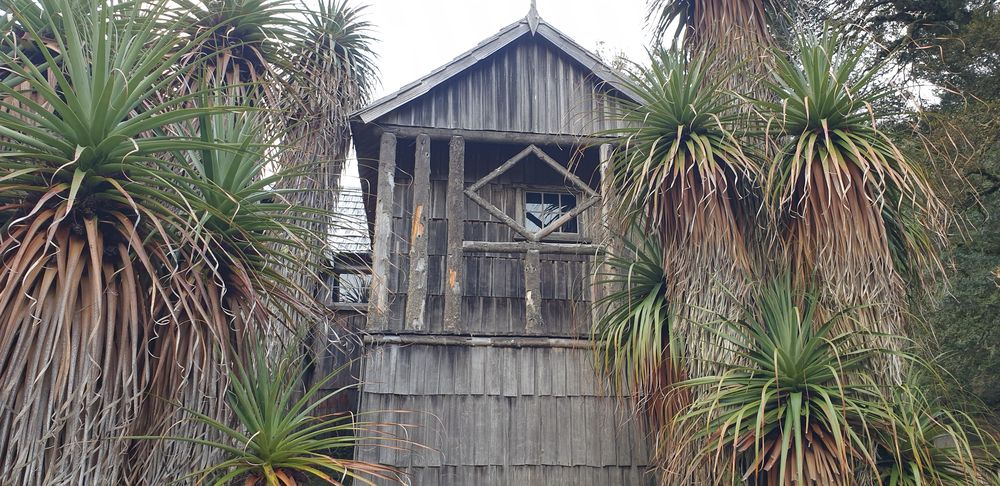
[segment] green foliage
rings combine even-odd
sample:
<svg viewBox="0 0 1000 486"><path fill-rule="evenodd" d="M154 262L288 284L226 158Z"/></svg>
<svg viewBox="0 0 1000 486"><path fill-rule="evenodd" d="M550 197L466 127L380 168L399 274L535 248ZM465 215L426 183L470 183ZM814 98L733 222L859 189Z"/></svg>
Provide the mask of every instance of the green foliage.
<svg viewBox="0 0 1000 486"><path fill-rule="evenodd" d="M677 385L686 388L702 388L708 391L693 402L691 409L678 417L682 429L694 430L687 440L705 444L696 461L717 468L743 468L727 472L731 477L766 478L766 484L804 483L806 477L821 484L846 484L859 462L870 461L866 445L869 423L876 418L877 393L870 376L863 371L872 360L874 350L855 347L850 334L832 335L837 320L850 318L840 314L826 320L818 318L815 297L793 291L787 276L764 290L743 319L705 326L720 338L722 346L734 348L737 360L719 364L725 370L719 375L694 378Z"/></svg>
<svg viewBox="0 0 1000 486"><path fill-rule="evenodd" d="M864 48L845 48L838 33L828 31L821 38L800 37L795 59L785 59L777 54L774 80L766 83L777 101L758 101L784 135L771 165L765 191L787 227L789 242L802 264L830 269L840 265L855 273L834 285L861 286L857 280L870 278L872 270L887 261L896 265L894 270L929 290L943 272L938 256L939 235L945 234L947 210L927 181L922 168L900 150L876 122L890 114L874 112L872 108L894 92L877 82L881 67L863 65ZM891 288L896 274L878 278ZM817 233L807 228L824 228ZM883 294L882 299L896 300Z"/></svg>
<svg viewBox="0 0 1000 486"><path fill-rule="evenodd" d="M956 379L945 394L959 397L970 391L995 411L1000 410L1000 359L996 344L1000 338L994 322L1000 313L1000 291L996 274L1000 264L1000 226L997 222L997 212L1000 208L1000 108L1000 47L1000 5L994 0L954 0L935 2L916 0L869 1L849 2L861 10L844 9L844 17L853 23L860 19L867 31L890 47L900 49L900 61L911 67L907 72L925 86L921 93L933 92L929 105L915 120L916 129L901 130L900 136L911 140L904 150L923 165L947 203L958 212L958 223L950 229L954 244L945 255L949 273L949 294L933 301L924 316L927 326L916 326L914 336Z"/></svg>
<svg viewBox="0 0 1000 486"><path fill-rule="evenodd" d="M926 325L918 328L918 338L928 346L930 352L938 356L938 361L954 378L950 389L941 392L955 397L971 393L997 414L1000 410L1000 348L1000 327L996 326L1000 310L1000 277L997 273L1000 265L1000 198L996 193L984 194L981 208L975 202L964 213L972 226L968 233L956 242L950 256L953 266L950 277L951 291L926 316ZM995 183L985 182L983 187L992 187ZM1000 162L994 153L992 161ZM983 163L991 160L984 156Z"/></svg>
<svg viewBox="0 0 1000 486"><path fill-rule="evenodd" d="M396 471L391 468L337 457L339 451L350 450L364 442L363 435L379 435L379 424L359 422L355 415L317 416L315 411L327 401L348 388L325 391L325 386L340 370L319 379L308 389L302 390L303 358L286 356L276 360L268 358L264 347L258 346L248 359L248 365L237 364L232 374L230 388L226 401L236 420L236 426L231 426L207 415L188 409L194 420L202 423L224 439L210 440L201 438L141 436L137 439L186 441L224 451L225 460L189 475L218 486L230 484L239 478L245 485L293 486L311 478L339 486L348 478L374 486L373 478L395 481Z"/></svg>
<svg viewBox="0 0 1000 486"><path fill-rule="evenodd" d="M641 98L637 103L625 102L621 112L615 115L628 123L628 127L607 134L619 137L621 143L612 160L615 178L612 182L618 190L620 208L643 208L648 224L666 231L674 212L679 218L692 216L681 212L698 210L697 206L684 204L686 198L695 197L692 193L721 193L719 197L734 196L758 170L757 164L743 152L742 145L732 134L740 116L735 111L737 99L722 89L718 77L708 77L712 59L704 53L689 59L683 52L676 50L659 50L651 55L649 67L633 66L625 82ZM679 225L679 230L695 234L699 231Z"/></svg>
<svg viewBox="0 0 1000 486"><path fill-rule="evenodd" d="M177 475L177 461L195 469L212 455L170 446L179 455L148 450L156 444L132 442L123 435L154 434L171 425L176 402L223 424L228 413L221 400L203 400L225 391L230 351L249 336L256 339L274 332L274 316L301 315L313 320L321 307L302 282L316 280L309 263L318 259L326 239L312 228L327 223L330 214L295 200L333 187L295 187L286 180L313 175L316 160L286 156L308 133L290 130L318 117L340 138L347 129L344 118L364 92L371 70L353 70L367 61L365 28L352 32L355 10L333 2L311 21L341 22L312 59L250 24L224 32L178 2L41 0L3 2L4 20L0 51L0 245L0 347L5 352L0 373L0 429L0 470L14 471L17 484L72 483L83 477L107 484L163 483ZM312 110L308 121L284 90L313 58L331 60L323 69L339 66L332 110ZM316 31L293 10L274 10L269 2L212 2L206 11L252 23L271 21L266 15L227 7L256 8L293 17L273 20L276 30L295 24L303 50ZM320 78L305 78L296 94L317 93ZM249 54L270 56L272 70ZM214 43L237 35L245 36L224 47ZM198 428L179 430L199 437ZM282 85L259 83L280 78ZM343 34L348 43L335 49Z"/></svg>
<svg viewBox="0 0 1000 486"><path fill-rule="evenodd" d="M719 363L720 374L690 379L676 384L680 389L701 390L689 409L675 418L682 445L701 445L693 465L680 453L666 467L691 474L704 469L713 471L718 481L735 483L749 479L767 484L854 484L858 478L875 475L892 485L928 484L957 485L977 483L997 469L996 446L970 416L928 400L917 388L908 385L887 387L877 385L871 365L885 350L860 346L852 334L833 334L838 320L851 319L858 309L846 309L828 318L821 318L813 294L794 290L787 276L762 290L757 299L747 307L745 318L705 325L720 338L721 346L734 349L738 359ZM924 365L914 357L909 357L916 368Z"/></svg>
<svg viewBox="0 0 1000 486"><path fill-rule="evenodd" d="M600 319L594 329L594 339L600 343L598 369L612 379L620 392L627 392L631 386L639 387L638 393L648 393L659 387L643 381L652 376L659 376L664 368L669 369L677 364L679 348L670 344L675 337L670 329L671 313L666 291L666 277L662 265L662 252L655 238L646 237L639 245L627 240L622 254L609 257L606 270L600 274L597 284L613 289L595 304L602 310Z"/></svg>
<svg viewBox="0 0 1000 486"><path fill-rule="evenodd" d="M754 154L757 147L769 157L767 177L759 181L765 205L743 199L745 207L764 209L731 212L749 249L757 276L791 268L792 289L814 282L816 298L795 294L792 316L815 321L791 332L764 296L746 314L766 316L775 323L738 322L719 300L706 299L709 309L727 318L703 328L715 338L675 336L686 320L643 319L656 328L627 333L644 339L610 341L624 349L605 353L618 359L636 342L648 347L654 332L670 331L659 351L664 356L675 339L697 352L678 363L694 379L660 384L687 391L693 402L688 415L656 431L670 455L664 471L691 471L688 481L705 480L695 469L713 471L712 481L764 475L767 485L810 478L822 484L849 484L867 474L894 484L980 484L995 475L996 460L973 445L988 441L972 418L927 398L911 387L896 388L906 369L895 335L914 329L908 310L928 308L946 287L946 263L941 257L951 233L978 239L958 241L953 254L958 272L952 280L956 293L932 316L931 335L916 335L918 343L933 343L953 373L987 394L995 375L994 324L999 266L990 211L998 207L996 95L998 4L995 0L760 2L696 0L648 2L657 36L674 26L688 51L681 58L694 65L706 49L717 55L703 82L721 97L720 88L731 88L755 102L765 117L763 134L727 130L739 151ZM629 209L655 223L682 214L683 199L672 194L631 197L663 187L647 168L681 163L667 158L633 156L632 175L613 174ZM666 296L676 317L686 296L706 291L693 285L686 266L729 269L676 249L693 224L679 224L660 234ZM662 133L680 118L657 103L637 86L650 115L627 119L637 126L620 139L622 152L653 153L634 133ZM899 88L915 81L935 83L940 100L929 113L914 113L911 97ZM784 44L784 25L766 16L773 11L789 12L804 32L823 30L818 38L805 35ZM722 286L745 301L744 282L725 273ZM826 395L800 391L803 376L817 376ZM682 101L687 94L664 84L658 89L664 96ZM952 207L976 227L953 228ZM640 321L625 313L615 317L621 331ZM731 81L723 78L741 70L760 74ZM829 374L802 371L825 360ZM653 307L625 291L618 298ZM850 318L826 318L839 309L849 309ZM758 58L761 46L784 46ZM744 217L754 213L772 215L774 221ZM827 30L828 22L843 29L841 34ZM698 358L712 360L713 366L698 366ZM815 339L824 346L795 345ZM691 238L702 248L710 238ZM723 186L708 176L709 189ZM891 352L871 349L884 342ZM648 289L637 285L635 292L644 297ZM690 449L700 451L692 465ZM758 234L745 230L765 225ZM724 344L704 351L716 340Z"/></svg>
<svg viewBox="0 0 1000 486"><path fill-rule="evenodd" d="M982 432L974 419L965 413L947 408L926 396L919 386L905 384L894 389L888 398L886 420L876 431L876 444L875 453L879 477L886 486L905 486L926 484L949 485L983 484L987 482L986 478L997 474L996 442Z"/></svg>

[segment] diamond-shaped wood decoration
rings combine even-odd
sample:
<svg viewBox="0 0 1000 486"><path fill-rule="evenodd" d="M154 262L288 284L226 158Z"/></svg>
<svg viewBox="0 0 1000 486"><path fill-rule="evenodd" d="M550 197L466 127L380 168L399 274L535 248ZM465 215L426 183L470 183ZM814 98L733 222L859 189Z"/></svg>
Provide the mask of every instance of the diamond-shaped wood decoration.
<svg viewBox="0 0 1000 486"><path fill-rule="evenodd" d="M530 241L537 242L549 235L570 220L597 203L600 199L600 195L571 172L549 156L537 146L532 144L472 185L465 189L465 194L492 215L503 222ZM582 191L586 196L575 208L536 232L529 231L523 224L507 215L500 209L477 194L478 190L497 177L511 169L520 161L532 153L563 176L571 183Z"/></svg>

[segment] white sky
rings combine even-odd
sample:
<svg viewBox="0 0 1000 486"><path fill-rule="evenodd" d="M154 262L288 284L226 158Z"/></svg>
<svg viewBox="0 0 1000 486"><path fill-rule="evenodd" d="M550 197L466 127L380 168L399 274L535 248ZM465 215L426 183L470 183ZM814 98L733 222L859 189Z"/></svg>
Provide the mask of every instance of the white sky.
<svg viewBox="0 0 1000 486"><path fill-rule="evenodd" d="M473 47L505 26L524 17L529 10L530 0L367 0L366 19L374 24L379 42L375 45L383 85L376 93L376 99L426 74ZM537 0L539 14L548 23L572 38L587 50L596 51L603 41L606 55L623 50L632 60L644 59L648 32L644 27L645 0Z"/></svg>

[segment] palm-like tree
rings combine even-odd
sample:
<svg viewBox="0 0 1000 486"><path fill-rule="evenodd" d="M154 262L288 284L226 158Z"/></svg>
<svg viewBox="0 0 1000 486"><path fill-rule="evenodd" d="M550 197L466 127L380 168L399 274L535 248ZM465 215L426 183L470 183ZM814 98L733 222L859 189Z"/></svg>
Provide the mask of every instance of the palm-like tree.
<svg viewBox="0 0 1000 486"><path fill-rule="evenodd" d="M364 7L352 7L344 0L322 0L315 9L302 7L296 0L185 0L176 11L187 27L187 37L198 39L196 47L178 68L182 74L175 88L179 92L195 89L221 89L238 104L251 104L261 109L259 116L268 118L267 127L279 135L286 149L273 161L279 167L297 172L294 176L281 178L278 183L281 187L299 189L286 195L291 203L318 210L334 207L339 180L350 142L348 116L369 101L376 74L370 36L371 25L362 18ZM311 269L321 268L323 253L301 253L298 260L304 264L287 275L309 296L319 294L318 280ZM326 246L331 220L317 220L308 224L315 238L310 242L318 246ZM283 327L301 331L316 320L291 311L281 326L274 327L280 334Z"/></svg>
<svg viewBox="0 0 1000 486"><path fill-rule="evenodd" d="M609 344L601 367L611 379L622 379L628 394L636 399L653 430L665 443L671 434L670 419L686 405L687 397L673 393L673 383L686 376L703 376L715 369L710 355L721 361L726 350L713 344L717 339L695 324L713 317L715 312L733 317L748 294L754 266L748 248L748 236L756 223L753 205L760 168L758 160L745 151L737 133L739 121L736 98L721 90L726 76L712 75L712 56L699 55L688 58L680 49L654 53L648 70L635 66L625 81L641 99L636 103L625 103L619 116L629 127L612 133L620 140L609 162L609 183L618 200L616 218L636 236L640 244L630 244L607 262L609 276L605 280L614 290L600 304L605 306L595 337Z"/></svg>
<svg viewBox="0 0 1000 486"><path fill-rule="evenodd" d="M344 452L350 453L357 445L376 446L397 442L383 430L390 425L364 421L348 412L328 416L316 414L321 403L344 390L323 390L343 367L303 388L302 378L307 361L303 356L283 354L272 358L273 351L259 345L248 350L243 363L237 363L231 373L231 384L222 401L235 418L232 422L224 422L192 409L186 409L189 418L213 433L196 436L142 436L135 439L159 442L188 443L218 451L219 459L203 467L189 467L182 479L221 485L238 483L255 486L295 486L319 482L335 486L346 484L375 485L374 479L397 483L402 473L391 467L342 458Z"/></svg>
<svg viewBox="0 0 1000 486"><path fill-rule="evenodd" d="M652 28L654 45L659 45L667 38L682 45L689 52L712 52L717 63L724 72L739 71L739 76L725 76L728 88L739 88L742 93L763 94L758 81L766 76L772 65L771 50L784 35L786 21L795 0L648 0L647 22Z"/></svg>
<svg viewBox="0 0 1000 486"><path fill-rule="evenodd" d="M872 412L879 403L877 389L865 373L860 373L876 352L869 348L853 347L850 334L833 334L838 321L851 318L840 313L827 320L820 320L815 297L792 290L792 285L787 276L761 291L740 320L724 320L707 328L736 350L739 360L719 363L722 373L692 379L678 385L683 388L703 387L706 391L678 419L680 429L691 432L681 437L699 450L693 463L679 453L671 457L681 460L670 466L689 475L706 468L714 471L718 478L730 478L728 482L749 478L768 484L853 484L857 463L871 462L866 442L869 438L868 423L876 414Z"/></svg>
<svg viewBox="0 0 1000 486"><path fill-rule="evenodd" d="M44 10L64 12L61 27L50 20L53 50L39 35L28 36L48 68L44 72L17 46L9 45L2 63L9 72L3 83L3 175L0 195L3 199L2 277L4 289L0 304L2 327L4 415L3 470L7 477L19 478L22 484L67 481L91 475L112 478L119 474L124 445L114 434L136 418L153 366L145 345L156 337L160 316L170 319L183 307L205 307L209 298L201 288L184 284L188 273L180 259L194 229L172 209L184 206L173 185L178 168L169 151L211 146L199 139L170 137L163 129L212 111L207 109L182 109L183 97L162 103L153 101L164 84L164 74L184 51L176 40L156 34L151 16L91 4L83 7L55 0L41 5ZM116 14L133 13L132 22L116 27Z"/></svg>
<svg viewBox="0 0 1000 486"><path fill-rule="evenodd" d="M829 485L872 484L985 484L985 478L998 466L994 443L969 416L934 404L912 385L884 387L877 384L869 367L885 350L857 345L852 332L840 333L837 328L852 328L837 322L855 319L853 309L845 309L826 319L815 294L796 290L787 275L756 293L740 319L706 324L707 329L733 348L740 359L718 363L720 373L676 383L679 390L701 390L689 408L676 416L674 442L669 444L665 467L673 484L681 484L710 471L712 484L806 484ZM684 451L695 448L694 460Z"/></svg>
<svg viewBox="0 0 1000 486"><path fill-rule="evenodd" d="M258 191L270 185L270 192L257 200L236 200L243 215L253 208L284 212L273 222L294 222L293 228L303 230L291 233L284 227L269 227L270 233L293 234L298 244L289 246L280 238L263 243L282 248L283 261L261 267L273 273L266 276L281 284L271 285L265 303L250 303L280 310L271 316L258 316L257 327L266 327L266 338L277 348L293 345L313 332L328 335L324 313L298 303L312 301L324 285L315 270L325 265L327 237L332 220L326 209L334 206L339 179L349 146L348 115L368 100L375 76L369 24L362 19L363 8L350 7L346 1L323 1L315 11L290 0L189 0L172 9L169 18L177 18L194 47L179 61L172 93L185 93L195 90L210 90L227 103L254 107L253 124L243 120L216 135L245 148L242 156L227 166L244 168L243 178ZM150 455L167 459L191 456L197 445L178 443L142 443L142 447L160 447L165 452ZM220 186L237 195L246 189L227 178ZM208 408L199 411L224 420L226 409ZM206 384L225 381L228 375L220 367ZM204 431L204 424L188 422L190 436ZM217 163L226 159L226 154L205 152ZM152 470L169 471L176 468L166 463ZM278 173L261 181L262 169ZM217 120L213 125L218 129L234 121ZM270 145L261 145L252 139L268 138ZM209 180L207 184L217 186L222 182ZM257 251L251 244L247 251Z"/></svg>
<svg viewBox="0 0 1000 486"><path fill-rule="evenodd" d="M948 215L923 173L880 128L889 115L872 111L889 91L877 87L878 66L864 67L862 51L844 48L835 34L795 39L789 53L777 50L768 14L785 9L785 2L744 1L740 2L687 1L653 2L662 19L678 19L684 38L682 52L654 58L649 67L634 70L627 81L642 100L618 116L632 126L617 133L619 143L609 166L611 192L618 197L617 222L640 222L640 233L654 234L662 270L649 269L648 254L633 251L609 263L619 289L599 325L597 336L610 345L603 362L606 373L614 377L625 369L624 382L632 387L661 444L670 444L657 463L670 469L681 464L700 464L693 459L710 444L711 435L687 434L678 422L678 399L698 404L710 387L688 386L679 394L677 380L684 376L693 382L745 361L736 344L703 326L716 314L733 321L759 281L791 269L794 288L816 284L816 323L825 322L840 309L851 308L852 318L835 320L835 335L849 337L860 348L886 347L896 350L902 341L889 337L904 331L910 288L932 289L944 271L938 256ZM895 353L868 353L872 374L859 377L886 385L897 385L905 374L904 363ZM741 113L761 114L761 123L749 123ZM657 288L656 303L644 297ZM702 418L713 421L714 409ZM741 29L751 32L732 38Z"/></svg>
<svg viewBox="0 0 1000 486"><path fill-rule="evenodd" d="M329 215L300 205L282 180L304 175L313 165L282 166L288 138L279 95L272 106L260 101L273 92L257 88L253 77L225 87L191 74L218 61L204 55L204 46L217 31L191 29L189 16L178 14L178 2L113 3L46 0L23 10L12 5L0 55L4 70L0 84L0 278L0 399L0 472L20 485L91 481L102 483L159 483L211 457L185 453L180 469L169 470L169 460L123 437L165 430L175 419L175 401L226 421L223 396L230 363L239 358L238 344L262 332L262 324L290 312L311 316L310 294L286 276L302 266L301 256L322 253L312 242L325 240L309 228Z"/></svg>
<svg viewBox="0 0 1000 486"><path fill-rule="evenodd" d="M885 118L871 110L888 93L876 79L879 67L861 67L862 50L843 48L835 33L818 38L806 37L799 39L796 60L778 59L774 75L767 84L777 101L758 102L779 130L764 192L776 216L778 236L786 252L785 258L799 282L812 277L824 283L820 289L822 302L831 308L866 306L856 324L864 331L898 334L903 332L907 284L929 286L944 271L938 256L947 224L947 212L919 167L894 144L878 123ZM888 381L898 382L901 375L898 364L884 369Z"/></svg>

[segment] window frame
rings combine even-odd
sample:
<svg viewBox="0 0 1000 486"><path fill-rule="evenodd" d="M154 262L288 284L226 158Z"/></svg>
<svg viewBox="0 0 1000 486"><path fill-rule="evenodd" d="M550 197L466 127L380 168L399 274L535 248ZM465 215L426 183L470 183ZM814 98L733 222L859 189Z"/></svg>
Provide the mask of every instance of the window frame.
<svg viewBox="0 0 1000 486"><path fill-rule="evenodd" d="M527 193L532 192L564 195L572 195L576 200L576 206L580 205L584 196L582 192L567 186L535 185L526 185L520 184L516 186L518 194L517 205L518 222L528 229L527 216ZM578 230L574 233L556 231L544 237L541 241L576 243L587 243L592 240L589 236L587 215L590 209L583 211L575 217ZM523 236L515 232L514 239L520 241L526 240Z"/></svg>

